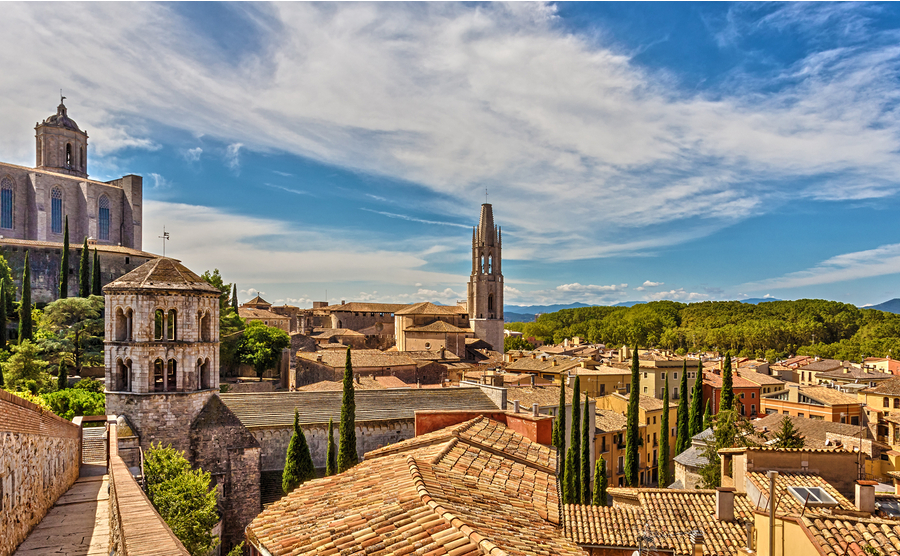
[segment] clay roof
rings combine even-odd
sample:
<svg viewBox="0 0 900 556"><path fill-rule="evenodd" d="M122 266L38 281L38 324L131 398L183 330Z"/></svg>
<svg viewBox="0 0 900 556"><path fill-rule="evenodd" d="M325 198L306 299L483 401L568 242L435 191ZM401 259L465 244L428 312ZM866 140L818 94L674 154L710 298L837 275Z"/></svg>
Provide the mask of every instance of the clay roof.
<svg viewBox="0 0 900 556"><path fill-rule="evenodd" d="M455 333L468 333L472 330L460 328L444 321L439 320L427 325L415 327L410 327L405 329L406 332L432 332Z"/></svg>
<svg viewBox="0 0 900 556"><path fill-rule="evenodd" d="M733 388L759 388L760 384L751 381L741 377L735 372L732 377L732 384ZM722 388L723 380L723 376L710 372L704 372L704 383L710 385L714 388Z"/></svg>
<svg viewBox="0 0 900 556"><path fill-rule="evenodd" d="M538 403L540 408L553 407L558 407L559 403L560 390L560 386L556 385L533 386L527 385L516 385L510 384L506 386L507 390L507 402L510 409L513 401L519 400L521 408L530 409L533 403ZM567 386L564 396L567 405L571 404L573 389ZM584 405L584 397L582 393L581 404Z"/></svg>
<svg viewBox="0 0 900 556"><path fill-rule="evenodd" d="M339 329L327 329L316 332L309 337L321 339L330 338L338 336L364 336L364 334L353 330L347 329L337 328Z"/></svg>
<svg viewBox="0 0 900 556"><path fill-rule="evenodd" d="M595 412L595 429L598 433L616 431L625 429L627 425L627 417L613 410L601 409L597 408Z"/></svg>
<svg viewBox="0 0 900 556"><path fill-rule="evenodd" d="M338 305L331 305L321 308L322 311L333 312L359 312L382 313L395 313L400 310L409 307L409 304L370 303L352 302Z"/></svg>
<svg viewBox="0 0 900 556"><path fill-rule="evenodd" d="M271 304L265 300L259 295L257 295L252 299L244 304L249 306L256 305L264 305L271 306Z"/></svg>
<svg viewBox="0 0 900 556"><path fill-rule="evenodd" d="M639 539L646 524L652 524L654 531L660 533L655 540L657 549L671 550L678 554L692 554L693 545L689 536L685 532L697 529L704 531L705 540L704 553L714 555L737 555L737 549L746 544L746 533L742 521L753 521L752 506L744 493L735 493L734 504L735 520L731 522L720 521L715 516L716 490L639 489L609 488L607 492L615 498L628 498L638 503L634 506L618 505L612 507L569 505L564 506L566 536L580 544L630 548L637 548L641 544Z"/></svg>
<svg viewBox="0 0 900 556"><path fill-rule="evenodd" d="M818 372L825 371L829 371L843 367L842 361L831 359L822 359L824 360L814 361L798 369L802 371L814 371Z"/></svg>
<svg viewBox="0 0 900 556"><path fill-rule="evenodd" d="M805 502L799 500L787 491L788 487L818 487L823 489L838 502L840 509L855 511L855 505L840 493L827 481L816 474L795 472L779 472L776 484L775 498L777 501L776 512L780 514L789 513L801 514ZM762 495L760 503L760 509L768 509L769 480L765 471L747 471L746 477L757 489ZM806 508L807 513L811 508Z"/></svg>
<svg viewBox="0 0 900 556"><path fill-rule="evenodd" d="M512 371L529 371L533 372L548 371L560 372L573 367L577 367L586 359L567 356L549 356L545 358L540 357L533 359L529 357L522 358L514 362L507 365L506 369Z"/></svg>
<svg viewBox="0 0 900 556"><path fill-rule="evenodd" d="M877 381L888 380L894 375L887 373L876 371L869 371L853 367L848 368L841 368L831 371L825 372L821 372L816 375L816 379L833 380L852 380Z"/></svg>
<svg viewBox="0 0 900 556"><path fill-rule="evenodd" d="M873 519L846 517L818 516L814 517L803 517L801 521L824 556L843 556L849 554L860 555L865 554L864 547L870 546L875 549L875 553L885 556L897 556L900 552L900 522L895 520Z"/></svg>
<svg viewBox="0 0 900 556"><path fill-rule="evenodd" d="M384 352L377 350L351 350L351 365L356 369L375 367L390 367L415 365L415 361L402 352ZM296 357L312 362L316 362L318 357L322 357L321 365L337 368L344 368L346 363L346 349L337 349L314 352L298 352Z"/></svg>
<svg viewBox="0 0 900 556"><path fill-rule="evenodd" d="M416 360L441 361L460 361L460 357L449 350L445 349L442 357L441 350L429 350L407 351L401 352L409 357Z"/></svg>
<svg viewBox="0 0 900 556"><path fill-rule="evenodd" d="M833 405L856 404L860 403L857 397L853 395L846 394L835 389L822 386L808 386L804 387L800 386L800 393L814 399L822 402L828 405Z"/></svg>
<svg viewBox="0 0 900 556"><path fill-rule="evenodd" d="M456 306L441 306L428 302L423 302L415 304L404 306L404 308L393 312L396 315L452 315L467 314L466 309Z"/></svg>
<svg viewBox="0 0 900 556"><path fill-rule="evenodd" d="M512 556L539 555L583 555L581 548L564 536L560 526L554 451L507 429L503 424L482 417L403 442L381 452L370 452L364 461L344 473L310 481L264 510L246 528L247 539L275 556L344 553L375 553L386 556L405 554L451 554L455 555L506 554Z"/></svg>
<svg viewBox="0 0 900 556"><path fill-rule="evenodd" d="M826 437L828 433L859 437L860 430L859 426L820 420L816 420L803 417L788 417L795 429L804 437L805 443L804 448L825 448ZM751 422L755 429L758 431L767 426L771 439L771 434L780 429L781 423L784 416L779 414L772 414Z"/></svg>
<svg viewBox="0 0 900 556"><path fill-rule="evenodd" d="M223 393L218 395L247 428L292 426L295 407L299 412L300 424L316 424L327 423L330 417L339 422L342 399L342 391L322 391L316 392ZM355 392L357 422L414 418L416 411L437 410L455 410L498 411L497 406L478 388L440 388L436 389L404 389L360 390Z"/></svg>
<svg viewBox="0 0 900 556"><path fill-rule="evenodd" d="M153 259L158 257L158 255L131 248L115 245L98 243L88 246L89 250L96 249L98 253L113 253ZM31 240L8 238L2 238L0 241L0 246L11 246L20 247L24 249L37 248L57 249L62 250L65 244L55 242ZM82 244L74 245L70 245L70 251L81 251Z"/></svg>
<svg viewBox="0 0 900 556"><path fill-rule="evenodd" d="M868 393L891 396L900 396L900 377L895 377L887 380L866 391Z"/></svg>
<svg viewBox="0 0 900 556"><path fill-rule="evenodd" d="M177 259L159 257L144 264L104 286L103 291L108 292L123 290L170 290L189 291L199 293L212 293L218 296L221 292L183 265Z"/></svg>
<svg viewBox="0 0 900 556"><path fill-rule="evenodd" d="M769 386L771 385L780 386L785 384L785 382L775 377L754 371L744 370L737 370L737 376L759 385Z"/></svg>
<svg viewBox="0 0 900 556"><path fill-rule="evenodd" d="M241 306L238 309L238 314L241 319L257 319L280 320L289 320L289 317L277 314L267 310Z"/></svg>

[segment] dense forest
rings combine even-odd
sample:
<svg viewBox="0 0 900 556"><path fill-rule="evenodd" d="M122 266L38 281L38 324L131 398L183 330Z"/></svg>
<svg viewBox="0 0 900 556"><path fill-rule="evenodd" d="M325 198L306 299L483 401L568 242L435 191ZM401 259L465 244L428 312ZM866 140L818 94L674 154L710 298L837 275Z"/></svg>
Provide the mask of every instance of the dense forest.
<svg viewBox="0 0 900 556"><path fill-rule="evenodd" d="M570 309L540 315L534 323L507 323L507 329L523 332L526 339L532 338L547 343L557 343L577 335L589 342L618 346L625 344L671 349L681 353L703 350L727 350L743 356L767 358L771 361L793 354L809 355L858 361L865 357L900 356L900 321L899 315L832 301L806 299L794 301L774 301L753 305L737 301L709 302L686 304L670 301L661 301L627 307L598 306Z"/></svg>

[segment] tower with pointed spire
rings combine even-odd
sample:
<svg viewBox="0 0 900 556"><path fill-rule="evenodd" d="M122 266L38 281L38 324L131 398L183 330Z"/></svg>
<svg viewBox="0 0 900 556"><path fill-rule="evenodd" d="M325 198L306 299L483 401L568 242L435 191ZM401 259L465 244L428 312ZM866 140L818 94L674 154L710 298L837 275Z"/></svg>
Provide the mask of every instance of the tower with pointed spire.
<svg viewBox="0 0 900 556"><path fill-rule="evenodd" d="M494 350L502 352L504 335L503 295L504 285L501 269L501 258L502 237L500 228L494 225L492 205L485 202L481 207L480 223L473 229L472 250L472 270L468 286L467 308L470 320L470 326L476 336L490 344Z"/></svg>

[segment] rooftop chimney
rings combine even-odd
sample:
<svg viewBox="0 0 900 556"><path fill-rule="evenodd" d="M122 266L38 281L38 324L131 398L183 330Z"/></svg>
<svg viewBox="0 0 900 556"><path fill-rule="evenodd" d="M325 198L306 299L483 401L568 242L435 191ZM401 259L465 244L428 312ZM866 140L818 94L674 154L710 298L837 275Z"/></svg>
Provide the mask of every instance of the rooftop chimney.
<svg viewBox="0 0 900 556"><path fill-rule="evenodd" d="M871 513L875 513L875 487L878 483L876 481L864 480L857 480L855 486L855 504L858 511L862 512Z"/></svg>
<svg viewBox="0 0 900 556"><path fill-rule="evenodd" d="M533 403L532 406L532 416L536 418L537 417L539 416L539 404L537 403Z"/></svg>
<svg viewBox="0 0 900 556"><path fill-rule="evenodd" d="M513 403L514 413L519 413L520 409L520 404L519 400L514 400Z"/></svg>
<svg viewBox="0 0 900 556"><path fill-rule="evenodd" d="M530 383L533 388L535 385L535 375L531 375L530 378Z"/></svg>
<svg viewBox="0 0 900 556"><path fill-rule="evenodd" d="M559 364L558 360L557 359L553 359L551 363L551 366L558 366Z"/></svg>
<svg viewBox="0 0 900 556"><path fill-rule="evenodd" d="M716 490L716 517L719 521L730 522L734 521L734 498L736 489L732 487L718 487Z"/></svg>
<svg viewBox="0 0 900 556"><path fill-rule="evenodd" d="M704 541L705 543L704 535L702 530L697 529L690 533L690 540L693 546L692 556L703 556L704 552Z"/></svg>

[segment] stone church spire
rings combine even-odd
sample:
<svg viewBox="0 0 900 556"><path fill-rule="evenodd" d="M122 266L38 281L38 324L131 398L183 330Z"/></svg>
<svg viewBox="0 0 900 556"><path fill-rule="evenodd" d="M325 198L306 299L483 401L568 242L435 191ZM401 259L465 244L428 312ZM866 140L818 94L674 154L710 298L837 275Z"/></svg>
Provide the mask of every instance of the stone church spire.
<svg viewBox="0 0 900 556"><path fill-rule="evenodd" d="M501 239L500 228L494 225L492 205L485 202L482 207L478 226L473 229L473 244L472 248L473 266L468 286L467 308L471 327L477 337L487 342L497 351L503 351L503 278L501 270Z"/></svg>

